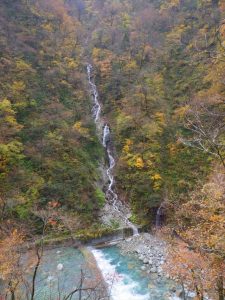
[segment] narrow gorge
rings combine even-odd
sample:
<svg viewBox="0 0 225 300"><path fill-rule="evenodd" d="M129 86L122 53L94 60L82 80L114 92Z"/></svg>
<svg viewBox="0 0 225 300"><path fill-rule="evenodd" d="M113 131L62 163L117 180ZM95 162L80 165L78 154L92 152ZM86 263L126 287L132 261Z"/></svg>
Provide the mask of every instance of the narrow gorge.
<svg viewBox="0 0 225 300"><path fill-rule="evenodd" d="M90 85L92 98L93 98L94 105L92 111L94 120L96 125L97 133L102 142L102 144L106 151L107 155L107 160L109 165L103 172L105 171L107 175L108 183L107 189L105 193L106 198L106 202L108 214L105 218L109 223L111 220L110 216L114 217L113 221L117 220L121 227L129 227L133 230L133 235L138 235L138 228L128 219L131 215L131 213L128 206L126 206L120 201L118 196L115 190L115 181L113 173L114 168L116 163L112 152L113 146L111 136L111 131L110 127L108 123L104 123L101 117L101 113L102 109L101 105L99 101L99 96L97 88L93 78L94 78L94 72L92 64L87 64L87 70L88 80Z"/></svg>

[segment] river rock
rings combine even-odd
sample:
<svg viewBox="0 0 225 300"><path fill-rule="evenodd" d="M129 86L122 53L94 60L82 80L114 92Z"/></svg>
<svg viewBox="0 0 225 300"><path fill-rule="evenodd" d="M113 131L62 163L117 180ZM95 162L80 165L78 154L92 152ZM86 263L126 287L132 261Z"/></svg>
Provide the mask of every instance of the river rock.
<svg viewBox="0 0 225 300"><path fill-rule="evenodd" d="M185 295L184 296L184 291L182 289L178 289L176 292L176 296L182 299L183 299Z"/></svg>
<svg viewBox="0 0 225 300"><path fill-rule="evenodd" d="M62 271L64 267L63 264L59 263L57 266L57 270Z"/></svg>
<svg viewBox="0 0 225 300"><path fill-rule="evenodd" d="M156 267L152 267L150 270L151 273L157 273L157 268Z"/></svg>

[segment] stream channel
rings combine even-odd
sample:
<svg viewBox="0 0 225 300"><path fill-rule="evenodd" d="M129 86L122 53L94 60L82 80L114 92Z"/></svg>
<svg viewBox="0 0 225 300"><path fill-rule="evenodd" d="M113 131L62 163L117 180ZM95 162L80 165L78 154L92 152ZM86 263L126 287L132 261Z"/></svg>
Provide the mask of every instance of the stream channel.
<svg viewBox="0 0 225 300"><path fill-rule="evenodd" d="M176 297L173 290L176 284L162 276L159 278L157 274L147 272L143 262L139 260L137 256L129 254L124 255L118 246L113 246L101 248L85 247L80 250L70 247L59 247L43 251L44 255L38 273L36 280L36 285L35 300L81 299L100 300L158 300L181 299ZM96 126L97 134L101 140L106 153L108 164L104 167L107 178L105 185L107 186L105 194L107 204L110 209L119 220L122 227L130 228L134 237L139 235L137 226L129 221L130 212L129 207L125 206L120 200L115 190L115 180L113 174L113 170L116 164L113 152L110 124L104 123L101 117L101 106L97 89L94 80L93 69L92 65L88 64L87 69L88 79L93 100L93 106L92 113ZM80 278L83 278L82 287L85 289L89 287L97 290L104 289L104 291L97 294L89 291L88 289L81 292L77 292L68 296L75 288L81 286Z"/></svg>

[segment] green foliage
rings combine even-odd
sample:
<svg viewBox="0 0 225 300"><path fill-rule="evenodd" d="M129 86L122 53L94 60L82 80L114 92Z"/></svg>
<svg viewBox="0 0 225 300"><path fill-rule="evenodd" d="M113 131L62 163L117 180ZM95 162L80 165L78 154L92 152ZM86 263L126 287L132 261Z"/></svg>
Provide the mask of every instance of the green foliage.
<svg viewBox="0 0 225 300"><path fill-rule="evenodd" d="M26 219L32 221L32 210L38 207L45 208L52 201L57 201L66 209L78 212L82 215L92 218L104 202L101 192L96 190L96 182L99 178L98 163L103 151L95 134L95 129L91 116L91 107L89 93L86 87L86 77L84 65L80 58L82 43L79 38L81 24L73 17L61 1L50 1L46 3L38 0L28 4L22 1L10 2L3 1L0 5L2 23L4 24L0 34L1 44L0 63L2 80L0 84L0 130L2 134L0 138L0 199L4 199L4 218L12 213L20 219ZM81 120L83 128L80 132L74 129L73 125ZM10 35L6 32L10 26Z"/></svg>
<svg viewBox="0 0 225 300"><path fill-rule="evenodd" d="M1 48L0 55L0 73L2 79L0 83L0 191L4 209L4 218L13 209L20 218L30 218L34 207L46 207L50 201L58 201L62 207L76 212L93 220L104 203L105 199L103 193L95 186L99 178L98 164L104 152L97 137L91 114L91 106L85 67L87 62L92 58L104 116L111 124L117 158L116 181L119 195L131 204L135 219L147 223L154 219L155 211L161 202L168 198L173 202L177 202L180 197L184 199L195 186L196 182L203 181L209 171L213 159L209 154L201 152L182 143L182 138L190 138L194 135L186 129L185 118L192 101L207 101L213 104L222 100L225 94L223 81L224 75L224 28L219 25L224 16L224 5L217 1L200 1L154 0L94 1L84 0L82 11L59 0L44 1L36 0L31 3L24 1L2 1L0 5L2 29L0 35ZM88 35L88 48L85 43Z"/></svg>
<svg viewBox="0 0 225 300"><path fill-rule="evenodd" d="M137 218L145 222L154 221L155 212L160 203L166 200L176 203L180 197L185 198L195 187L196 183L204 181L209 172L212 159L208 153L204 153L181 142L183 137L193 135L185 129L185 115L188 108L187 102L202 94L206 97L210 94L212 104L217 97L223 97L222 87L213 83L212 68L215 62L217 66L213 73L216 79L223 74L221 61L209 57L217 47L214 33L220 22L219 13L224 16L224 9L222 5L216 7L212 1L189 1L183 2L174 0L168 1L140 1L126 0L111 20L109 26L108 17L111 7L107 1L100 6L89 3L89 11L92 11L92 18L86 20L89 25L93 21L95 25L91 41L93 48L92 55L97 73L96 77L106 117L110 121L115 139L118 160L116 173L117 185L120 195L129 201ZM99 31L108 39L100 38ZM113 6L117 1L110 1Z"/></svg>
<svg viewBox="0 0 225 300"><path fill-rule="evenodd" d="M105 195L100 188L96 188L95 192L95 196L97 200L98 205L102 208L104 206L105 202Z"/></svg>

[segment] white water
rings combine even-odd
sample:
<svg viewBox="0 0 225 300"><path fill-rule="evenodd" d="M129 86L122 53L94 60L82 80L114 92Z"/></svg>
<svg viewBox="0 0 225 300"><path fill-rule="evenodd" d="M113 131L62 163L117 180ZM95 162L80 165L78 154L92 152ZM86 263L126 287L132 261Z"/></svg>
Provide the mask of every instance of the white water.
<svg viewBox="0 0 225 300"><path fill-rule="evenodd" d="M92 95L93 95L94 103L93 109L92 109L95 122L96 123L97 123L100 117L101 110L101 106L98 100L98 94L96 85L92 82L91 77L91 72L93 68L91 64L88 64L87 66L87 70L89 83L91 87Z"/></svg>
<svg viewBox="0 0 225 300"><path fill-rule="evenodd" d="M109 167L106 171L107 176L109 180L109 184L106 193L105 193L107 198L109 202L111 202L113 209L121 215L126 225L127 224L133 231L133 235L138 235L138 229L134 224L129 221L126 215L121 212L119 208L118 197L117 193L115 192L113 188L114 184L114 177L112 173L113 170L115 166L115 160L112 153L110 149L111 136L110 127L108 124L105 124L103 130L103 134L102 143L107 152L107 154L109 162ZM93 68L91 64L87 64L87 71L89 83L91 87L91 92L93 96L94 103L93 110L92 108L93 115L97 128L101 128L102 121L101 118L101 106L99 102L99 100L97 88L93 80L92 79L92 72Z"/></svg>
<svg viewBox="0 0 225 300"><path fill-rule="evenodd" d="M157 208L156 219L156 225L155 223L156 227L156 228L160 228L161 226L161 221L162 213L163 205L162 203L158 209Z"/></svg>
<svg viewBox="0 0 225 300"><path fill-rule="evenodd" d="M108 288L110 299L115 300L149 300L149 295L141 295L134 290L138 287L138 282L133 281L127 274L118 274L116 270L116 266L111 264L110 260L106 259L104 253L100 250L93 249L91 250L97 262L99 269L100 269L104 279L108 286Z"/></svg>

